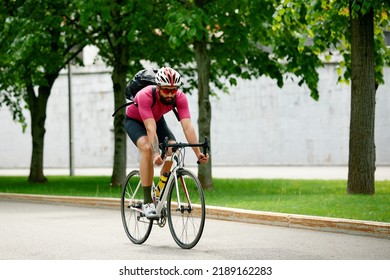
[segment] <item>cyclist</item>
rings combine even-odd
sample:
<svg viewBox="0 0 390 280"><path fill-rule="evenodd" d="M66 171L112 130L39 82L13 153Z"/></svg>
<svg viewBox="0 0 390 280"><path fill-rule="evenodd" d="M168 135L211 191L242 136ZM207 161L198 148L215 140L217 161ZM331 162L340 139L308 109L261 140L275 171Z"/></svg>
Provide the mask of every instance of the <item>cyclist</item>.
<svg viewBox="0 0 390 280"><path fill-rule="evenodd" d="M159 147L159 142L162 142L167 136L170 143L175 142L175 137L166 122L163 115L173 109L173 105L176 106L183 131L188 142L192 144L198 143L198 139L190 118L190 112L186 95L179 88L181 81L181 77L179 73L170 67L163 67L158 70L155 80L157 85L155 91L155 97L153 97L153 86L148 86L139 91L134 98L135 103L127 107L126 114L125 128L130 138L139 150L141 155L140 164L141 183L143 187L144 197L144 202L142 208L146 217L151 218L156 217L155 205L152 200L151 193L151 189L154 173L154 165L162 165L161 174L168 173L171 167L172 163L161 158ZM209 158L208 154L204 155L198 147L194 147L193 150L200 163L207 163Z"/></svg>

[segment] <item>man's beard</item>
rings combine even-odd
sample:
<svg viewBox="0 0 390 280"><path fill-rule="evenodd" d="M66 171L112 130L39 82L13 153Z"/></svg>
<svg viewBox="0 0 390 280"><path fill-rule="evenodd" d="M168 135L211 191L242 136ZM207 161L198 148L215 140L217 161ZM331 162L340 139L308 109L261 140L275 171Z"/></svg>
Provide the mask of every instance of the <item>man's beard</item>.
<svg viewBox="0 0 390 280"><path fill-rule="evenodd" d="M172 99L171 97L171 100L168 100L165 98L160 94L160 102L165 105L174 105L176 101L176 97L175 95Z"/></svg>

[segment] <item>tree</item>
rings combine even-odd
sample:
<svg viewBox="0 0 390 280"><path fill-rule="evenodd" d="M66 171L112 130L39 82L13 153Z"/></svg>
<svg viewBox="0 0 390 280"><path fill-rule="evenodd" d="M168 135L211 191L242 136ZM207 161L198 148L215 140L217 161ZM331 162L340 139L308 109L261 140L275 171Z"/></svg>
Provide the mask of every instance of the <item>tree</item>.
<svg viewBox="0 0 390 280"><path fill-rule="evenodd" d="M212 144L211 129L211 113L210 96L216 93L211 90L212 86L227 92L226 80L232 85L236 85L238 77L247 79L264 75L277 79L278 85L282 87L283 81L279 63L271 57L269 52L261 46L268 44L273 11L272 2L268 1L261 2L253 0L234 1L212 0L194 0L190 1L171 1L167 14L167 24L164 30L170 36L169 43L176 50L191 49L195 58L197 80L192 83L198 90L198 99L199 117L198 121L199 133L199 138L202 139L206 136L210 137ZM209 189L213 188L211 166L211 159L209 165L199 165L198 176L203 186ZM253 25L257 25L255 33Z"/></svg>
<svg viewBox="0 0 390 280"><path fill-rule="evenodd" d="M161 34L160 29L164 21L163 13L166 9L165 3L157 0L114 0L101 0L98 4L94 1L79 1L79 6L81 10L81 18L72 21L85 35L89 42L99 48L99 54L107 65L113 68L112 75L114 98L114 110L125 103L125 97L124 93L127 79L143 68L142 61L148 61L160 64L164 62L177 59L175 54L170 53L166 45L167 39ZM125 116L123 108L114 118L114 131L115 145L113 170L111 180L111 185L118 186L124 181L126 174L126 141L127 137L124 126Z"/></svg>
<svg viewBox="0 0 390 280"><path fill-rule="evenodd" d="M347 193L375 194L374 178L375 168L375 146L374 137L375 115L375 92L377 85L383 83L383 65L390 65L389 52L384 43L383 30L389 25L388 14L390 6L389 1L355 0L333 1L317 0L309 2L298 0L285 0L279 5L274 15L274 28L275 34L274 49L277 56L286 60L287 64L287 70L301 78L300 84L305 82L311 90L313 98L318 99L319 95L317 89L318 75L315 69L324 65L319 56L328 58L335 53L340 53L344 59L340 64L339 72L340 76L339 81L351 82L351 106L348 185Z"/></svg>
<svg viewBox="0 0 390 280"><path fill-rule="evenodd" d="M351 0L350 11L357 9L355 14L350 12L351 44L351 104L349 154L348 193L375 194L375 160L376 156L374 135L375 121L375 99L376 85L375 81L374 44L374 16L373 7L369 7L369 11L363 11L362 8L356 9L353 5Z"/></svg>
<svg viewBox="0 0 390 280"><path fill-rule="evenodd" d="M21 116L20 100L25 99L29 110L31 118L32 154L28 181L33 182L43 182L48 181L43 172L43 161L46 109L52 86L60 71L83 49L83 41L74 30L70 29L64 20L64 16L72 10L72 2L59 0L53 1L49 0L29 1L8 1L4 4L2 12L4 26L0 38L0 61L5 62L2 66L1 83L1 88L4 92L2 104L5 100L6 105L12 106L15 118L23 123L25 118ZM75 46L79 47L74 51Z"/></svg>

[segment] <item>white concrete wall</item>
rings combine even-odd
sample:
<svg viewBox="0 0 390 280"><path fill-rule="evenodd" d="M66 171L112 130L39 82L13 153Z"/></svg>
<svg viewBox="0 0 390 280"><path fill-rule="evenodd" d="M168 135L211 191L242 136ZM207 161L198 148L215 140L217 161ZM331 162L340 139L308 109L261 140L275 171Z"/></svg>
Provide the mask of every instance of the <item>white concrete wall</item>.
<svg viewBox="0 0 390 280"><path fill-rule="evenodd" d="M332 64L320 70L320 81L319 85L320 99L317 103L312 99L307 88L298 86L290 80L286 82L284 88L279 89L274 82L266 77L256 81L240 83L239 87L229 96L223 96L218 102L214 102L213 129L213 147L225 146L225 149L214 150L213 156L224 164L234 164L235 160L240 164L261 165L346 165L348 161L349 129L350 111L350 87L346 85L337 85L337 77ZM387 87L382 86L377 92L376 123L377 164L382 165L390 164L390 115L389 76L387 82Z"/></svg>
<svg viewBox="0 0 390 280"><path fill-rule="evenodd" d="M317 103L309 95L308 89L290 80L286 81L284 88L279 89L274 81L264 77L255 81L239 81L238 87L232 88L230 96L222 93L216 98L212 98L212 133L211 138L213 165L347 165L348 161L350 86L337 84L337 75L334 65L328 65L323 69L319 70L321 79L319 85L320 99ZM92 65L82 69L74 69L72 78L74 137L74 163L76 168L91 167L112 167L114 146L111 115L114 109L112 87L110 73L101 65ZM55 83L48 105L47 113L44 162L46 168L69 167L68 122L68 81L66 70ZM29 126L24 135L19 124L13 122L11 115L7 108L1 107L0 112L1 131L0 136L0 168L29 168L31 154L31 138ZM390 165L390 71L386 68L386 84L378 88L376 111L376 131L377 165ZM137 151L129 139L128 144L128 166L135 166L138 162L139 156ZM185 141L179 125L173 114L169 113L166 118L180 141ZM192 114L196 127L197 113L197 97L195 93L189 97ZM189 149L188 166L196 162ZM29 124L29 112L25 112Z"/></svg>

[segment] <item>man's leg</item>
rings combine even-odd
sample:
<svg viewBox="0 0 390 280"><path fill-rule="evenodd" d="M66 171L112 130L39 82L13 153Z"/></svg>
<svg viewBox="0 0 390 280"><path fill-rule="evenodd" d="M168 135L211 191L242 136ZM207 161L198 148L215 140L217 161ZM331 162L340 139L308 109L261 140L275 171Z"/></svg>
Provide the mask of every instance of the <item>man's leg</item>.
<svg viewBox="0 0 390 280"><path fill-rule="evenodd" d="M143 136L137 140L137 146L141 153L140 165L141 183L143 188L144 196L144 200L143 204L142 209L144 213L147 218L158 218L151 194L151 191L153 179L154 170L152 154L152 149L147 136Z"/></svg>
<svg viewBox="0 0 390 280"><path fill-rule="evenodd" d="M151 190L153 179L154 169L153 167L152 150L148 140L146 131L145 127L143 123L126 117L125 126L126 130L129 136L133 142L139 150L141 155L140 164L141 183L143 188L144 198L142 209L146 217L151 218L157 217L154 204L151 195Z"/></svg>
<svg viewBox="0 0 390 280"><path fill-rule="evenodd" d="M144 191L144 204L153 202L151 196L151 188L153 180L154 171L151 146L149 143L147 135L142 137L137 140L137 146L141 154L140 165L141 183L143 187Z"/></svg>

